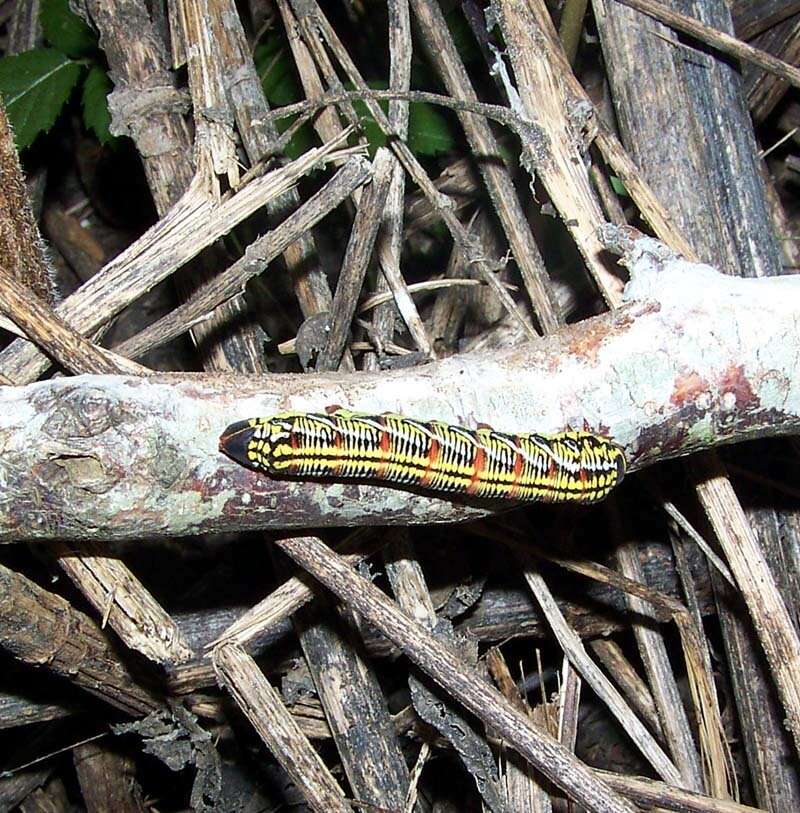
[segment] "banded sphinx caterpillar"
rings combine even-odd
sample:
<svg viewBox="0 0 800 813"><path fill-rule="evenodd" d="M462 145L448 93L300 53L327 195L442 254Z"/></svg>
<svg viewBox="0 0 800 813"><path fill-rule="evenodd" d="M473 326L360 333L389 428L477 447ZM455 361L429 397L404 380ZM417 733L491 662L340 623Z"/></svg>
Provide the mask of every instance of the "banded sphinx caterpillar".
<svg viewBox="0 0 800 813"><path fill-rule="evenodd" d="M220 450L244 466L273 475L306 478L355 479L418 487L436 492L471 495L479 498L530 501L592 503L603 499L624 477L627 462L622 448L606 438L584 431L566 431L551 435L502 433L485 426L472 430L438 421L420 421L394 414L368 415L337 409L329 414L290 412L236 422L227 427L220 439Z"/></svg>

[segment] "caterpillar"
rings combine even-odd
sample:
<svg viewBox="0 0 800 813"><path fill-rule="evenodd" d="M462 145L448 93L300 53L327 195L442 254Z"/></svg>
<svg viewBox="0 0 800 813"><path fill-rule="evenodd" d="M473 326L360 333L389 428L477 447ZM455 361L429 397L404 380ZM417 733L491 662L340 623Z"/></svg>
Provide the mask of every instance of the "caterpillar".
<svg viewBox="0 0 800 813"><path fill-rule="evenodd" d="M290 412L235 422L227 427L220 438L220 450L241 465L273 475L298 477L371 480L481 498L532 501L592 503L604 499L624 477L627 462L622 448L608 439L585 431L566 431L550 435L501 433L483 425L473 430L437 421L421 421L389 413L378 415L360 414L337 408L329 414Z"/></svg>

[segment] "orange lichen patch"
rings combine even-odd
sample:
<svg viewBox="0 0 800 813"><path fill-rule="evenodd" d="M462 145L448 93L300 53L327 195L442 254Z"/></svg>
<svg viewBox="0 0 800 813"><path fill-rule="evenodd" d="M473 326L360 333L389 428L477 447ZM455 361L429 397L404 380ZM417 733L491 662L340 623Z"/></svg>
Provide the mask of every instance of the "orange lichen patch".
<svg viewBox="0 0 800 813"><path fill-rule="evenodd" d="M735 405L737 409L752 409L760 406L760 399L753 389L745 373L743 365L737 365L731 364L721 375L719 381L719 389L723 396L730 392L735 398Z"/></svg>
<svg viewBox="0 0 800 813"><path fill-rule="evenodd" d="M574 330L568 345L568 349L571 354L578 356L592 363L596 362L598 353L604 341L608 339L609 335L607 324L600 320L587 320L579 325L577 330Z"/></svg>
<svg viewBox="0 0 800 813"><path fill-rule="evenodd" d="M673 391L670 397L670 402L677 407L682 407L686 405L695 403L700 396L709 392L710 387L707 381L695 371L679 374L675 381Z"/></svg>
<svg viewBox="0 0 800 813"><path fill-rule="evenodd" d="M653 302L625 304L615 311L613 322L609 325L608 319L601 317L592 318L570 326L565 345L568 352L584 359L590 363L596 363L599 351L605 342L623 334L633 326L637 318L647 313L660 311L660 304Z"/></svg>

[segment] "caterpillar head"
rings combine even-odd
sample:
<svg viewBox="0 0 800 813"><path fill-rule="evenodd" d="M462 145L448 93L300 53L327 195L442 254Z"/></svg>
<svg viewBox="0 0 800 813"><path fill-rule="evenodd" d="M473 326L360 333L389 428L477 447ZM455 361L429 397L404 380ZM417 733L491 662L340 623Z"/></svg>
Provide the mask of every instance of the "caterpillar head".
<svg viewBox="0 0 800 813"><path fill-rule="evenodd" d="M282 416L277 415L269 418L255 418L236 422L229 425L221 435L219 441L219 450L240 464L253 469L271 472L288 466L287 456L291 449L291 439L292 427L291 422Z"/></svg>

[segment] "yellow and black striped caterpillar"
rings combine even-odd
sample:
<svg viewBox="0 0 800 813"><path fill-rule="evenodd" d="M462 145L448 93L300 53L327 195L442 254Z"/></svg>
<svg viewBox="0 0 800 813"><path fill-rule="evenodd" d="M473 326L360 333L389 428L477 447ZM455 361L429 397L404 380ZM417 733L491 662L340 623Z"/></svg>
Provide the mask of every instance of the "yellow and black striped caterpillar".
<svg viewBox="0 0 800 813"><path fill-rule="evenodd" d="M236 422L227 427L220 439L220 449L239 464L273 475L286 475L295 477L374 480L475 497L533 501L593 503L602 499L624 478L626 461L623 449L606 438L584 431L566 431L552 435L500 433L486 426L472 430L436 421L420 421L393 414L369 415L337 409L329 414L290 412Z"/></svg>

